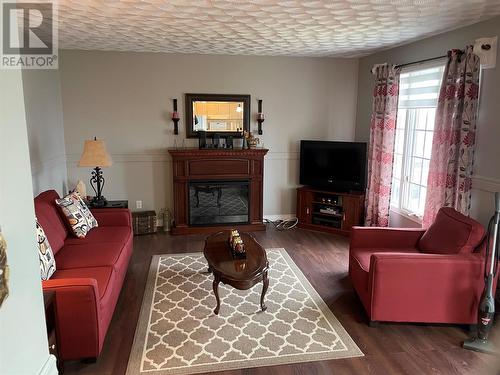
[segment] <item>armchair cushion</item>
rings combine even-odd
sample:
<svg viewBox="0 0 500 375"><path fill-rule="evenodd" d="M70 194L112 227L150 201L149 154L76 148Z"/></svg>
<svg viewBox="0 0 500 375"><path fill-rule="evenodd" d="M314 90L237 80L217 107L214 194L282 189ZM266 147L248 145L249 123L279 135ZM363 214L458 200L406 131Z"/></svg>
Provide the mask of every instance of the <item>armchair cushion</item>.
<svg viewBox="0 0 500 375"><path fill-rule="evenodd" d="M371 248L366 250L364 249L354 249L350 251L350 255L352 258L361 268L367 272L370 270L370 259L373 254L383 253L400 254L419 254L418 250L414 248Z"/></svg>
<svg viewBox="0 0 500 375"><path fill-rule="evenodd" d="M439 211L434 222L420 239L418 246L421 252L435 254L445 254L472 253L476 247L480 244L485 234L485 230L483 226L474 220L463 215L449 207L442 207Z"/></svg>

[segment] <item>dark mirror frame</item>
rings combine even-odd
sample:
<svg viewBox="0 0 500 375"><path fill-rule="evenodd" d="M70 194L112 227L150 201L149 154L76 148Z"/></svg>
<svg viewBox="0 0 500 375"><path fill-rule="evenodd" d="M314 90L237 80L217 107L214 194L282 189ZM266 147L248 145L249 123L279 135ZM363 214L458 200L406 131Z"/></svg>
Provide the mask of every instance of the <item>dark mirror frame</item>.
<svg viewBox="0 0 500 375"><path fill-rule="evenodd" d="M243 130L248 132L250 128L250 108L251 96L249 95L212 94L197 94L189 93L185 95L185 111L186 133L187 138L198 138L197 131L194 131L193 114L193 102L200 101L216 101L239 102L243 102ZM216 133L206 132L207 138L213 138L214 133L222 137L226 137L230 136L234 138L242 137L240 136L242 135L235 132L218 132Z"/></svg>

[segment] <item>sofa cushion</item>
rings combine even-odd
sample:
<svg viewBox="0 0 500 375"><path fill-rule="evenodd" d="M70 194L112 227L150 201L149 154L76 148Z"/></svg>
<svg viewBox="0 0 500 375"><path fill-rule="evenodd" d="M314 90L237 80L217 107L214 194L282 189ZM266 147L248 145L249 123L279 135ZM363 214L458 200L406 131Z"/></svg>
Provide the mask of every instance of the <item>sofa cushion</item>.
<svg viewBox="0 0 500 375"><path fill-rule="evenodd" d="M44 229L46 235L51 245L54 254L56 254L63 245L68 233L65 223L60 214L59 209L54 201L60 197L57 192L53 190L49 190L38 195L34 200L35 213L39 223Z"/></svg>
<svg viewBox="0 0 500 375"><path fill-rule="evenodd" d="M434 222L428 229L421 238L418 245L420 250L425 253L442 254L471 253L481 242L485 234L485 229L481 224L472 219L461 214L452 208L448 207L442 207L439 211Z"/></svg>
<svg viewBox="0 0 500 375"><path fill-rule="evenodd" d="M56 270L56 264L54 256L52 249L43 229L37 220L35 218L36 227L36 231L40 268L41 280L48 280L53 274Z"/></svg>
<svg viewBox="0 0 500 375"><path fill-rule="evenodd" d="M124 247L123 243L118 242L116 243L99 243L77 244L68 244L63 247L57 255L56 258L57 264L59 269L66 269L88 267L111 266L113 267L117 262L121 254Z"/></svg>
<svg viewBox="0 0 500 375"><path fill-rule="evenodd" d="M52 280L62 279L81 278L87 278L96 279L98 286L99 298L102 299L105 295L111 280L113 273L113 268L108 266L103 266L99 267L74 268L68 269L59 269L53 274Z"/></svg>
<svg viewBox="0 0 500 375"><path fill-rule="evenodd" d="M73 192L60 199L56 199L56 203L58 204L66 218L69 225L74 235L79 238L84 238L91 229L97 227L98 223L86 205L77 193Z"/></svg>
<svg viewBox="0 0 500 375"><path fill-rule="evenodd" d="M104 336L113 315L114 309L120 294L121 286L123 285L123 281L127 272L127 267L132 251L132 246L131 246L133 239L131 237L123 249L121 254L114 267L114 269L109 282L108 290L105 295L101 298L101 324L99 328Z"/></svg>
<svg viewBox="0 0 500 375"><path fill-rule="evenodd" d="M81 239L72 237L68 237L65 242L65 245L87 244L94 243L126 243L132 235L132 231L131 227L121 226L112 227L108 227L100 226L90 231L85 238Z"/></svg>

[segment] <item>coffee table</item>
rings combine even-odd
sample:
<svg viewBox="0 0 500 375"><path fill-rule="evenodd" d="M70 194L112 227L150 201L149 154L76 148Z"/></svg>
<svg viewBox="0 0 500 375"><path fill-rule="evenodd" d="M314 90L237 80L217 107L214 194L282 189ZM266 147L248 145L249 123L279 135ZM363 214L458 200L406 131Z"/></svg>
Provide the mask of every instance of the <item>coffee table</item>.
<svg viewBox="0 0 500 375"><path fill-rule="evenodd" d="M260 302L262 312L267 309L264 302L265 295L269 286L268 273L269 265L265 251L262 247L250 234L244 233L239 233L242 239L246 250L246 259L241 259L233 258L228 241L230 231L224 231L211 235L205 240L204 254L209 266L208 271L213 273L214 277L213 284L213 289L217 303L214 313L218 315L220 308L220 300L218 290L218 286L220 282L231 286L239 290L246 290L258 283L262 281L263 285Z"/></svg>

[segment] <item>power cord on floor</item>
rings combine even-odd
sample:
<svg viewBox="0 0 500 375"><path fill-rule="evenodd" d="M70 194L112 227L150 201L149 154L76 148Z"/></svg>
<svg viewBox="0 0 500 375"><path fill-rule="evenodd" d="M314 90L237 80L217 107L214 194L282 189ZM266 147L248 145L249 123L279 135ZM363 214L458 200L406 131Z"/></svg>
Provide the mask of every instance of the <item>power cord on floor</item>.
<svg viewBox="0 0 500 375"><path fill-rule="evenodd" d="M275 221L267 219L264 219L264 222L273 224L277 230L281 231L286 230L290 230L294 228L298 223L298 218L291 218L293 219L279 220L275 220Z"/></svg>

